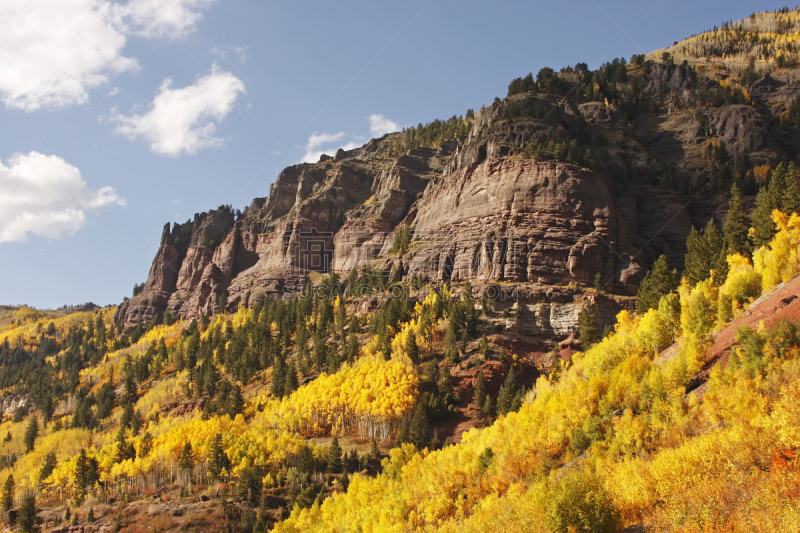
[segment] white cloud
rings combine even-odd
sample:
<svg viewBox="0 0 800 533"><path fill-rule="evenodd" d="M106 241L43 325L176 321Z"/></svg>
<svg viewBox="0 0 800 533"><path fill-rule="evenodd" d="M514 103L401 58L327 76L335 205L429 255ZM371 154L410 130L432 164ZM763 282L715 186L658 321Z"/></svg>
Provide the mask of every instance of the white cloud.
<svg viewBox="0 0 800 533"><path fill-rule="evenodd" d="M122 55L128 36L135 35L154 37L170 33L175 38L182 38L192 32L201 17L201 10L209 6L213 0L131 0L125 4L104 0L36 0L14 1L0 1L0 96L7 107L31 111L43 108L55 109L86 103L90 90L108 83L110 76L138 68L138 60Z"/></svg>
<svg viewBox="0 0 800 533"><path fill-rule="evenodd" d="M112 109L112 120L118 123L114 131L131 139L142 139L150 143L151 151L163 155L175 157L185 154L194 154L205 148L222 146L223 140L214 136L217 126L231 111L239 94L245 91L244 83L232 74L218 69L215 64L211 74L201 78L191 85L183 88L172 88L171 80L167 79L163 82L156 97L145 114L121 115Z"/></svg>
<svg viewBox="0 0 800 533"><path fill-rule="evenodd" d="M121 29L127 33L133 33L146 37L163 37L168 34L175 38L185 38L194 30L202 15L200 11L209 7L213 4L214 0L132 0L125 4L111 4L112 10Z"/></svg>
<svg viewBox="0 0 800 533"><path fill-rule="evenodd" d="M37 152L25 154L15 154L7 161L8 167L0 161L0 201L2 205L0 212L0 242L25 241L30 233L51 239L72 235L87 223L87 214L114 204L125 205L125 201L112 187L103 187L96 191L91 190L82 178L79 170L61 158L53 155L46 156Z"/></svg>
<svg viewBox="0 0 800 533"><path fill-rule="evenodd" d="M380 137L388 133L399 131L399 127L398 124L388 119L383 114L373 114L369 116L371 134L375 137Z"/></svg>
<svg viewBox="0 0 800 533"><path fill-rule="evenodd" d="M361 144L358 139L353 140L345 144L339 142L345 137L345 133L341 132L333 134L314 132L309 138L305 148L307 152L303 155L302 162L307 163L314 163L319 161L320 156L324 154L333 155L340 149L349 150L356 148ZM321 148L327 145L328 147L324 149Z"/></svg>

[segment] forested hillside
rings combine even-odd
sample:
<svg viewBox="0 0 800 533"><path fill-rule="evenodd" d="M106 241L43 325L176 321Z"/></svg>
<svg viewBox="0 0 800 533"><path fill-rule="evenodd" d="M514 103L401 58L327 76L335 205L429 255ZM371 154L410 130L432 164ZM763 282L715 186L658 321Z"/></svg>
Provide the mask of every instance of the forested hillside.
<svg viewBox="0 0 800 533"><path fill-rule="evenodd" d="M283 171L267 199L258 199L243 213L226 206L166 229L149 277L120 307L47 310L0 306L0 502L6 524L22 530L77 531L537 531L555 533L632 531L800 531L800 311L795 302L800 285L800 84L795 83L797 10L783 10L728 24L647 57L615 60L592 72L585 64L512 79L506 96L480 111L387 135L356 150ZM326 268L314 270L296 250L321 234Z"/></svg>

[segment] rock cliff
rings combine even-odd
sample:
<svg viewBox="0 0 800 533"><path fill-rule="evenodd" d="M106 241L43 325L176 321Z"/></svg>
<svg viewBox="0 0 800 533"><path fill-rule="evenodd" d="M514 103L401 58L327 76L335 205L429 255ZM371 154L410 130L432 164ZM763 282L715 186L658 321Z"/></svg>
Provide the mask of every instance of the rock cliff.
<svg viewBox="0 0 800 533"><path fill-rule="evenodd" d="M510 96L471 115L467 134L437 143L435 148L406 148L407 133L392 133L354 150L323 158L317 163L292 166L281 172L266 198L257 198L237 218L226 205L183 224L166 225L143 292L119 306L118 321L128 325L152 319L169 309L185 318L214 313L221 301L229 309L257 304L266 294L279 296L304 284L310 273L343 272L367 265L397 280L421 279L435 281L518 284L536 288L558 287L572 293L551 306L541 292L526 292L525 313L540 318L525 327L532 333L546 331L564 339L573 328L584 299L582 288L599 282L607 294L633 295L652 261L663 253L675 268L682 264L685 240L692 226L724 213L725 196L680 194L655 185L665 179L654 174L653 158L675 160L670 172L693 176L708 136L742 145L742 149L759 150L765 142L762 114L751 106L729 105L711 111L702 125L689 111L655 111L642 116L633 126L613 103L575 102L548 94ZM591 161L583 165L531 158L524 151L534 143L545 144L562 133L591 146ZM653 95L672 94L682 98L699 83L693 70L685 66L663 65L652 68L643 92ZM396 229L407 224L413 241L405 253L389 253ZM766 78L756 87L761 95L786 89L781 84ZM606 304L609 322L622 303Z"/></svg>

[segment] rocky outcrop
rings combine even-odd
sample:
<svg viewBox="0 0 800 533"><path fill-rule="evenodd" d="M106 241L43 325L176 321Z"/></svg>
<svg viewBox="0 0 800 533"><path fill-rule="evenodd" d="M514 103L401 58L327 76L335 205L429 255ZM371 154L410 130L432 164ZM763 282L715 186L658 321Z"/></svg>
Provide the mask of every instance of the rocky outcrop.
<svg viewBox="0 0 800 533"><path fill-rule="evenodd" d="M255 199L236 220L228 206L195 216L192 221L165 227L161 243L142 294L121 304L117 319L126 324L151 320L168 309L186 318L215 313L221 303L229 309L257 304L267 295L281 296L302 286L311 272L347 272L366 264L396 279L422 279L438 281L523 284L534 287L567 287L578 303L549 304L542 293L520 312L530 320L525 334L565 336L573 330L584 301L579 289L599 282L608 293L633 295L651 262L664 252L673 266L681 264L685 240L694 221L685 197L646 185L648 153L642 144L624 139L615 130L623 117L613 105L592 102L579 105L545 95L518 95L478 111L468 135L445 141L440 147L399 150L404 133L391 134L317 163L292 166L280 173L268 197ZM580 138L606 140L593 149L594 170L567 163L534 161L519 156L531 139L541 140L554 124ZM709 119L719 136L745 136L755 128L758 116L729 105ZM693 71L665 64L650 72L652 90L683 90L695 83ZM406 253L390 254L396 229L406 223L414 240ZM532 104L540 115L508 119L511 108ZM610 304L609 317L621 308ZM546 314L555 325L542 325ZM760 140L752 135L749 142L756 146Z"/></svg>
<svg viewBox="0 0 800 533"><path fill-rule="evenodd" d="M727 145L736 146L748 151L755 151L761 148L764 142L765 122L763 118L755 108L745 105L730 105L715 110L710 119L712 129L711 133L724 140Z"/></svg>
<svg viewBox="0 0 800 533"><path fill-rule="evenodd" d="M670 62L652 63L647 77L649 81L645 87L645 91L652 94L667 92L679 93L691 88L696 84L696 74L692 67L688 65L677 65Z"/></svg>

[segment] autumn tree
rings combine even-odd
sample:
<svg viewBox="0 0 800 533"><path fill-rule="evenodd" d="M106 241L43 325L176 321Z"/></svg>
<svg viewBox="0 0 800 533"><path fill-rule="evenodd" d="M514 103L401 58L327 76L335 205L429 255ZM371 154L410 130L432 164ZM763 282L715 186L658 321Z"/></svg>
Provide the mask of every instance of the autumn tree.
<svg viewBox="0 0 800 533"><path fill-rule="evenodd" d="M551 491L546 509L546 520L549 530L558 533L566 533L574 531L589 533L611 533L617 530L619 519L618 514L603 484L603 480L592 471L573 469L565 474Z"/></svg>

